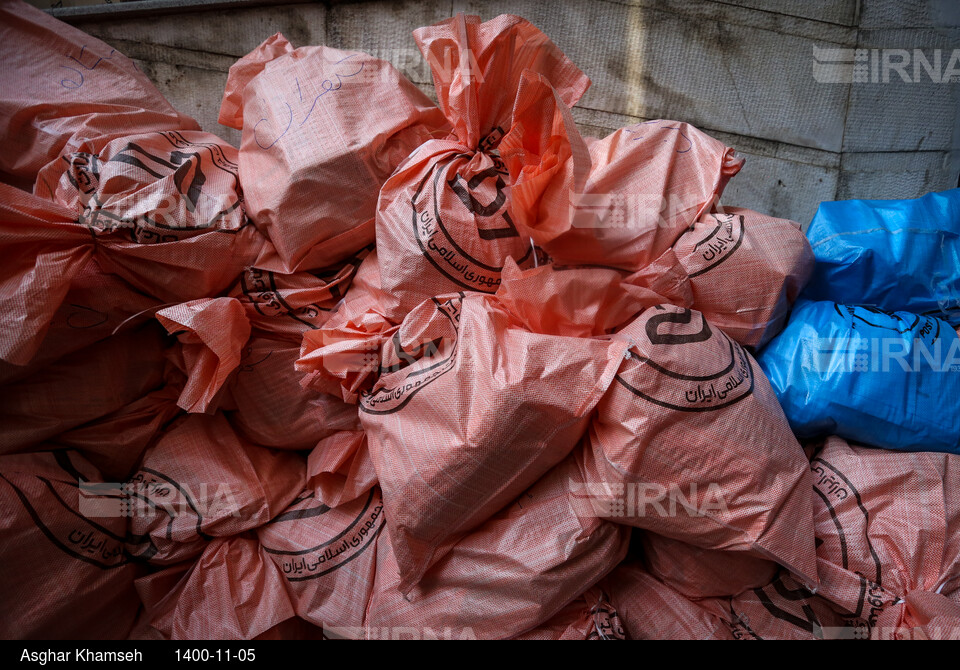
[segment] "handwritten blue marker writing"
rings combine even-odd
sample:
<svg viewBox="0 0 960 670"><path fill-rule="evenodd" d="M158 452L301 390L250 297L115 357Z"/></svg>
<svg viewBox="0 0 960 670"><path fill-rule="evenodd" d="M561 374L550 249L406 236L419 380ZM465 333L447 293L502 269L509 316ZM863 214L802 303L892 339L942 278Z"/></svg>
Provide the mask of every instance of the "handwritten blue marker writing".
<svg viewBox="0 0 960 670"><path fill-rule="evenodd" d="M310 107L298 125L300 127L307 123L315 109L318 101L328 93L340 90L343 84L343 80L357 75L364 69L364 64L360 63L358 68L349 74L341 73L335 73L336 84L330 79L323 80L320 84L321 92L313 100ZM284 137L291 128L294 114L291 106L288 102L283 102L288 112L288 119L284 130L272 141L266 144L262 142L258 132L260 125L268 120L262 117L254 126L254 138L259 147L265 150L274 146L280 139ZM299 79L295 79L299 103L304 103ZM338 65L359 55L353 54L338 61L333 65Z"/></svg>
<svg viewBox="0 0 960 670"><path fill-rule="evenodd" d="M82 71L70 66L60 65L61 68L70 70L78 74L79 80L65 78L60 81L61 86L68 89L76 89L81 87L84 83L84 76ZM116 51L112 49L107 57L99 57L92 65L88 66L82 62L86 46L82 45L80 53L80 59L68 55L69 58L88 71L94 71L103 60L111 60Z"/></svg>
<svg viewBox="0 0 960 670"><path fill-rule="evenodd" d="M668 130L677 130L681 137L686 141L687 145L685 149L677 149L675 153L687 153L692 147L692 142L682 131L679 126L662 126L663 129ZM636 125L658 124L662 123L661 119L652 121L642 122ZM638 141L644 137L643 135L639 135L633 138L634 141ZM623 129L628 133L635 134L635 131L628 128ZM668 140L664 140L666 143Z"/></svg>

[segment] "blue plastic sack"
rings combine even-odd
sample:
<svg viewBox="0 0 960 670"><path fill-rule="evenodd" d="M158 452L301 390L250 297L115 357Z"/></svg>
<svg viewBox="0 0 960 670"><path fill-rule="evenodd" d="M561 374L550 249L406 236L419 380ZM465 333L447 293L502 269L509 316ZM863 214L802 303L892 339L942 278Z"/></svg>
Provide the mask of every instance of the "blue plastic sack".
<svg viewBox="0 0 960 670"><path fill-rule="evenodd" d="M816 257L816 269L802 296L811 300L830 300L847 304L869 305L888 311L902 310L944 319L956 326L960 324L960 188L908 200L854 200L822 203L806 233Z"/></svg>
<svg viewBox="0 0 960 670"><path fill-rule="evenodd" d="M904 312L884 312L872 307L842 305L829 301L814 302L801 300L796 305L786 328L757 357L774 390L795 433L800 437L838 435L848 440L890 449L960 453L960 336L941 319Z"/></svg>

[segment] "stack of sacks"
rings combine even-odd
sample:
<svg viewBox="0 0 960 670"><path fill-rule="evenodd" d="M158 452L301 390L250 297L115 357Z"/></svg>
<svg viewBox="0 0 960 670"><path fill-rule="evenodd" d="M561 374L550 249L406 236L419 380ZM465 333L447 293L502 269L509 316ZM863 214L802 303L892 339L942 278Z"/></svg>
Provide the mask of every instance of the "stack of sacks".
<svg viewBox="0 0 960 670"><path fill-rule="evenodd" d="M957 576L957 516L954 479L960 456L960 338L958 332L960 188L904 201L848 201L822 204L807 232L817 260L812 276L783 331L760 352L759 358L794 432L802 438L826 438L811 459L814 490L821 503L817 512L819 596L858 625L857 635L878 638L955 638L960 636L960 587Z"/></svg>
<svg viewBox="0 0 960 670"><path fill-rule="evenodd" d="M576 324L562 319L581 305L566 303L567 313L535 330L523 321L526 315L542 316L538 309L558 283L576 285L584 292L583 308L593 308L590 282L599 277L587 271L556 271L546 266L540 274L551 282L491 296L475 293L436 297L421 304L382 341L378 380L360 396L359 407L372 458L384 495L390 534L400 570L401 587L408 591L463 533L471 531L530 487L572 451L587 427L591 412L611 383L627 349L624 341L590 337L589 328L580 334L560 334Z"/></svg>
<svg viewBox="0 0 960 670"><path fill-rule="evenodd" d="M839 436L881 448L960 453L960 412L956 411L960 390L960 310L960 188L912 200L823 202L808 231L816 256L816 269L784 331L763 350L759 358L796 433L803 437Z"/></svg>
<svg viewBox="0 0 960 670"><path fill-rule="evenodd" d="M732 149L683 122L648 120L599 139L581 138L570 112L590 81L545 35L520 17L458 17L413 33L434 74L438 107L387 63L361 53L292 45L276 34L231 68L219 119L243 132L239 152L175 112L123 55L19 2L2 0L4 53L16 66L1 74L0 131L20 148L0 160L0 243L11 260L0 278L0 496L5 496L3 602L31 601L31 611L7 625L10 637L219 638L415 637L573 639L640 637L943 637L959 605L954 456L869 451L834 437L804 453L755 353L778 334L814 268L813 252L796 223L718 204L724 187L743 165ZM75 604L93 593L111 610L96 618L74 618ZM67 589L52 600L38 562L56 565Z"/></svg>
<svg viewBox="0 0 960 670"><path fill-rule="evenodd" d="M960 633L960 501L957 486L960 457L933 453L896 453L850 444L834 436L813 448L810 464L820 585L815 594L772 565L765 568L728 552L709 552L651 535L644 539L645 558L623 564L602 582L630 638L810 639L956 639Z"/></svg>
<svg viewBox="0 0 960 670"><path fill-rule="evenodd" d="M237 168L238 151L213 135L201 132L195 121L177 113L130 60L98 41L21 2L3 2L0 9L4 69L0 107L0 125L4 146L0 190L0 247L7 262L0 274L0 391L3 419L0 431L0 452L4 455L75 449L98 471L89 480L121 481L130 476L176 414L184 379L176 363L180 354L153 317L165 304L211 296L229 287L259 252L264 240L245 218Z"/></svg>

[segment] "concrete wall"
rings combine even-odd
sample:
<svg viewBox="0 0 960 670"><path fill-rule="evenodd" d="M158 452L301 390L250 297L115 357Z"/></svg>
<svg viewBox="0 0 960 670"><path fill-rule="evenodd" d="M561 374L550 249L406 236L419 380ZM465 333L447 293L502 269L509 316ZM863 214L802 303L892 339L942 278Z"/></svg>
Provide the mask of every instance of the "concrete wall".
<svg viewBox="0 0 960 670"><path fill-rule="evenodd" d="M877 58L900 59L890 49L921 50L931 62L939 48L942 74L960 43L960 3L949 0L810 0L801 3L788 0L577 0L546 2L542 0L428 0L424 2L346 2L180 10L149 17L90 13L90 9L52 11L133 58L177 108L196 117L203 127L237 145L238 133L215 123L228 66L278 30L296 46L320 44L367 51L389 59L432 96L432 83L410 35L413 29L465 11L487 19L505 12L523 15L547 33L594 82L573 113L585 134L599 136L625 125L653 118L671 118L690 122L736 148L748 162L726 191L723 204L744 206L807 223L823 199L912 197L957 186L960 169L960 61L954 63L957 82L934 82L921 68L919 81L906 82L893 70L884 84L881 71L870 70L870 50L858 83L852 81L855 62L837 64L842 54L816 60L846 83L825 83L814 78L815 48L879 50Z"/></svg>

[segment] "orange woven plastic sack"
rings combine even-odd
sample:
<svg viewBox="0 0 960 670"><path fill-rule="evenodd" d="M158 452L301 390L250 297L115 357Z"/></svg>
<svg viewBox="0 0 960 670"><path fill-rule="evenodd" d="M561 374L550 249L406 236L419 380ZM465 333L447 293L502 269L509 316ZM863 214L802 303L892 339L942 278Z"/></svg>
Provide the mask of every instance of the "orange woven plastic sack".
<svg viewBox="0 0 960 670"><path fill-rule="evenodd" d="M241 302L252 328L257 334L275 339L282 339L299 345L306 331L318 329L330 319L347 294L353 279L369 250L364 249L361 253L338 266L312 272L301 272L290 274L281 274L253 267L246 268L230 295Z"/></svg>
<svg viewBox="0 0 960 670"><path fill-rule="evenodd" d="M337 268L315 273L303 272L284 275L249 267L231 293L242 305L253 333L243 350L238 370L228 386L234 410L227 413L232 425L247 438L259 445L287 449L311 449L321 440L342 430L357 430L360 426L356 407L336 398L301 386L294 368L304 336L324 326L344 299L360 261L358 257Z"/></svg>
<svg viewBox="0 0 960 670"><path fill-rule="evenodd" d="M304 488L305 464L297 453L272 450L251 444L236 435L223 415L219 413L214 415L190 415L181 420L147 451L137 472L125 485L131 512L131 547L139 554L149 552L149 561L164 565L198 556L213 537L228 537L259 527L275 517L292 502Z"/></svg>
<svg viewBox="0 0 960 670"><path fill-rule="evenodd" d="M612 607L616 609L628 638L632 640L653 639L691 639L698 640L731 639L729 627L719 618L714 616L679 592L658 580L645 569L640 562L630 561L621 564L598 584L609 594Z"/></svg>
<svg viewBox="0 0 960 670"><path fill-rule="evenodd" d="M532 240L522 230L533 226L548 236L556 226L568 226L569 193L583 184L589 164L586 150L568 110L589 87L589 81L544 34L522 18L505 14L482 24L478 16L460 16L414 31L414 37L431 68L441 109L453 128L451 133L426 142L397 169L381 190L377 213L376 234L386 315L396 323L425 299L461 290L491 293L497 290L504 261L510 256L522 267L532 267L538 258Z"/></svg>
<svg viewBox="0 0 960 670"><path fill-rule="evenodd" d="M178 400L179 406L190 413L205 412L212 406L216 408L215 399L224 384L240 363L242 349L246 343L251 329L242 304L238 300L228 297L199 299L157 311L157 319L169 333L177 336L181 345L180 351L183 367L189 377Z"/></svg>
<svg viewBox="0 0 960 670"><path fill-rule="evenodd" d="M559 263L599 264L633 271L642 269L670 248L691 225L715 206L726 184L742 167L743 159L734 156L734 150L685 123L665 120L652 120L618 130L605 138L590 142L590 171L582 190L570 194L566 212L555 212L554 216L567 215L566 231L552 239L531 231L533 238Z"/></svg>
<svg viewBox="0 0 960 670"><path fill-rule="evenodd" d="M877 624L872 631L872 639L923 639L960 640L960 604L935 593L919 591L907 593L904 600L885 610L878 618Z"/></svg>
<svg viewBox="0 0 960 670"><path fill-rule="evenodd" d="M166 380L164 354L166 344L161 329L154 323L123 332L62 357L26 378L0 386L0 455L28 451L60 434L101 419L119 411L164 385ZM111 437L109 450L115 448Z"/></svg>
<svg viewBox="0 0 960 670"><path fill-rule="evenodd" d="M287 591L298 616L325 629L357 629L363 625L367 606L374 587L375 574L378 567L377 544L384 530L383 502L379 489L374 487L352 500L329 505L313 490L308 488L293 504L270 522L256 530L263 551L282 573Z"/></svg>
<svg viewBox="0 0 960 670"><path fill-rule="evenodd" d="M284 272L324 267L346 258L374 241L374 221L378 191L400 162L434 134L447 134L446 121L429 99L390 64L362 53L323 47L303 47L295 50L279 32L231 67L220 112L220 124L241 129L240 172L248 214L270 241L256 264L260 268Z"/></svg>
<svg viewBox="0 0 960 670"><path fill-rule="evenodd" d="M311 448L326 433L358 427L356 411L343 403L302 389L290 372L299 352L299 341L305 331L319 327L327 320L345 292L356 269L357 261L325 274L328 278L305 272L283 275L251 267L246 268L229 297L205 298L161 309L156 315L161 324L181 341L179 365L189 377L177 404L189 412L210 412L218 408L233 410L231 416L249 438L261 445L295 449ZM257 336L249 340L255 327Z"/></svg>
<svg viewBox="0 0 960 670"><path fill-rule="evenodd" d="M0 246L5 256L18 259L0 273L2 330L5 337L0 345L0 358L22 366L30 361L74 280L86 267L92 254L102 270L126 280L132 287L163 302L176 303L217 294L230 286L245 266L251 265L263 244L263 237L246 221L237 187L236 150L210 134L171 131L114 140L94 154L86 143L64 160L52 164L41 174L51 185L52 202L0 184Z"/></svg>
<svg viewBox="0 0 960 670"><path fill-rule="evenodd" d="M146 608L147 623L165 638L184 639L264 639L270 627L298 612L302 619L331 630L333 637L361 628L373 586L377 561L376 542L383 529L383 509L379 490L371 485L358 496L350 499L350 488L363 477L351 477L338 487L329 481L315 489L313 479L288 507L256 530L257 541L243 536L211 540L196 563L180 563L137 581L137 587ZM339 447L330 439L316 448L330 454ZM273 632L290 637L290 630Z"/></svg>
<svg viewBox="0 0 960 670"><path fill-rule="evenodd" d="M814 267L813 252L798 224L743 209L724 208L723 213L704 214L673 246L673 252L688 275L693 295L693 307L702 313L708 321L742 345L761 347L782 329L791 306L811 275Z"/></svg>
<svg viewBox="0 0 960 670"><path fill-rule="evenodd" d="M124 639L133 626L140 603L134 588L134 579L143 572L124 549L129 519L121 515L117 489L112 495L96 485L102 480L94 468L75 452L57 451L0 457L0 528L4 539L0 546L0 603L6 613L0 620L0 635L5 639Z"/></svg>
<svg viewBox="0 0 960 670"><path fill-rule="evenodd" d="M646 531L642 536L643 558L645 568L659 580L686 597L695 600L706 598L735 596L750 589L763 587L770 584L779 569L776 563L740 552L701 548Z"/></svg>
<svg viewBox="0 0 960 670"><path fill-rule="evenodd" d="M620 616L629 639L867 639L871 633L864 623L809 592L787 574L781 572L766 586L749 590L730 598L713 598L693 601L657 579L636 562L629 562L621 565L599 584L610 596L611 603Z"/></svg>
<svg viewBox="0 0 960 670"><path fill-rule="evenodd" d="M379 364L379 351L383 342L394 335L398 328L383 315L378 255L375 249L361 264L352 284L341 305L322 328L304 332L300 355L295 368L305 374L300 384L316 391L340 397L347 402L356 403L361 391L368 390L376 376Z"/></svg>
<svg viewBox="0 0 960 670"><path fill-rule="evenodd" d="M51 444L76 450L98 469L107 481L125 481L134 474L147 448L156 442L165 428L181 411L176 404L182 385L179 380L175 380L111 413L60 434L51 439Z"/></svg>
<svg viewBox="0 0 960 670"><path fill-rule="evenodd" d="M457 639L514 637L547 621L607 573L626 555L630 529L592 517L580 516L571 491L584 481L576 459L570 456L519 497L456 544L419 581L407 596L403 595L394 544L388 532L379 539L376 587L370 602L364 631L368 637L435 636Z"/></svg>
<svg viewBox="0 0 960 670"><path fill-rule="evenodd" d="M310 449L326 434L360 427L356 409L336 399L300 387L292 371L303 333L323 325L340 301L357 267L348 263L338 270L325 273L328 279L306 272L282 275L252 267L246 268L229 297L200 299L160 310L156 317L171 334L177 334L182 346L179 364L189 377L177 404L190 412L209 412L218 408L229 410L232 423L252 441L263 446L293 449Z"/></svg>
<svg viewBox="0 0 960 670"><path fill-rule="evenodd" d="M71 209L80 227L99 242L98 259L104 270L122 276L139 290L167 301L180 301L215 295L231 285L244 267L252 264L263 245L263 238L245 217L239 181L236 149L211 133L184 131L166 131L124 136L105 144L92 140L43 170L38 177L52 189L49 197Z"/></svg>
<svg viewBox="0 0 960 670"><path fill-rule="evenodd" d="M302 450L311 449L322 440L343 431L359 430L360 424L356 405L345 403L339 398L301 387L294 367L301 348L285 341L253 336L245 346L238 370L228 387L233 409L225 413L231 424L241 436L260 446L282 449Z"/></svg>
<svg viewBox="0 0 960 670"><path fill-rule="evenodd" d="M141 294L121 278L103 272L95 258L90 257L72 280L59 308L52 317L42 343L28 365L20 366L0 361L0 383L7 383L27 377L60 358L105 339L123 330L129 330L152 318L153 308L161 306L160 300Z"/></svg>
<svg viewBox="0 0 960 670"><path fill-rule="evenodd" d="M751 355L720 330L710 325L698 311L660 304L645 311L615 336L630 344L629 353L610 388L597 407L597 415L591 426L587 462L596 471L582 495L606 517L704 548L737 551L781 563L811 587L817 583L813 527L813 503L806 456L795 439L766 378Z"/></svg>
<svg viewBox="0 0 960 670"><path fill-rule="evenodd" d="M0 59L4 64L0 77L0 136L4 150L0 158L0 181L33 191L36 174L47 164L77 150L87 140L107 141L113 138L143 132L169 130L200 130L194 120L178 113L131 60L97 39L52 17L45 12L18 0L3 0L0 4ZM50 198L48 189L40 182L33 192Z"/></svg>
<svg viewBox="0 0 960 670"><path fill-rule="evenodd" d="M245 220L238 188L236 150L215 136L199 132L195 122L176 113L131 62L99 42L22 3L5 2L3 6L6 62L16 65L3 70L4 91L18 92L8 100L0 96L0 128L18 163L1 168L15 174L10 185L0 183L0 248L5 256L14 259L0 274L0 359L19 365L30 363L74 279L87 268L94 253L101 269L127 280L136 289L165 302L179 302L219 293L258 255L264 239Z"/></svg>
<svg viewBox="0 0 960 670"><path fill-rule="evenodd" d="M214 539L203 549L202 555L185 570L179 565L138 580L136 587L146 607L142 621L154 629L162 639L191 640L249 640L266 633L294 616L293 608L285 590L281 573L265 555L255 538L240 536ZM140 637L147 637L148 631L139 630Z"/></svg>
<svg viewBox="0 0 960 670"><path fill-rule="evenodd" d="M609 285L609 271L548 269L528 286L522 274L516 280L524 285L497 297L474 293L434 298L411 312L381 350L379 378L369 391L360 394L360 414L384 496L390 533L405 589L410 588L458 535L470 531L516 497L571 452L587 428L591 412L612 381L629 344L624 340L583 336L591 332L588 324L571 333L578 316L595 307ZM550 301L559 285L571 288L564 302ZM545 303L563 311L542 319ZM529 331L527 324L540 325L546 332Z"/></svg>
<svg viewBox="0 0 960 670"><path fill-rule="evenodd" d="M888 630L876 631L875 635L889 635L899 618L909 619L909 605L912 593L925 600L927 592L945 598L960 590L960 456L928 452L897 452L850 445L839 437L830 437L809 461L816 495L815 513L818 563L821 585L819 594L875 626L886 610L895 606L900 610L883 621Z"/></svg>
<svg viewBox="0 0 960 670"><path fill-rule="evenodd" d="M283 583L293 608L303 620L324 628L332 625L355 628L361 626L373 586L376 567L376 542L384 527L383 505L372 464L366 452L363 433L359 431L343 431L321 440L308 459L308 480L305 489L286 509L255 531L260 542L259 560L271 563L268 572L281 574ZM262 569L251 563L252 570Z"/></svg>

